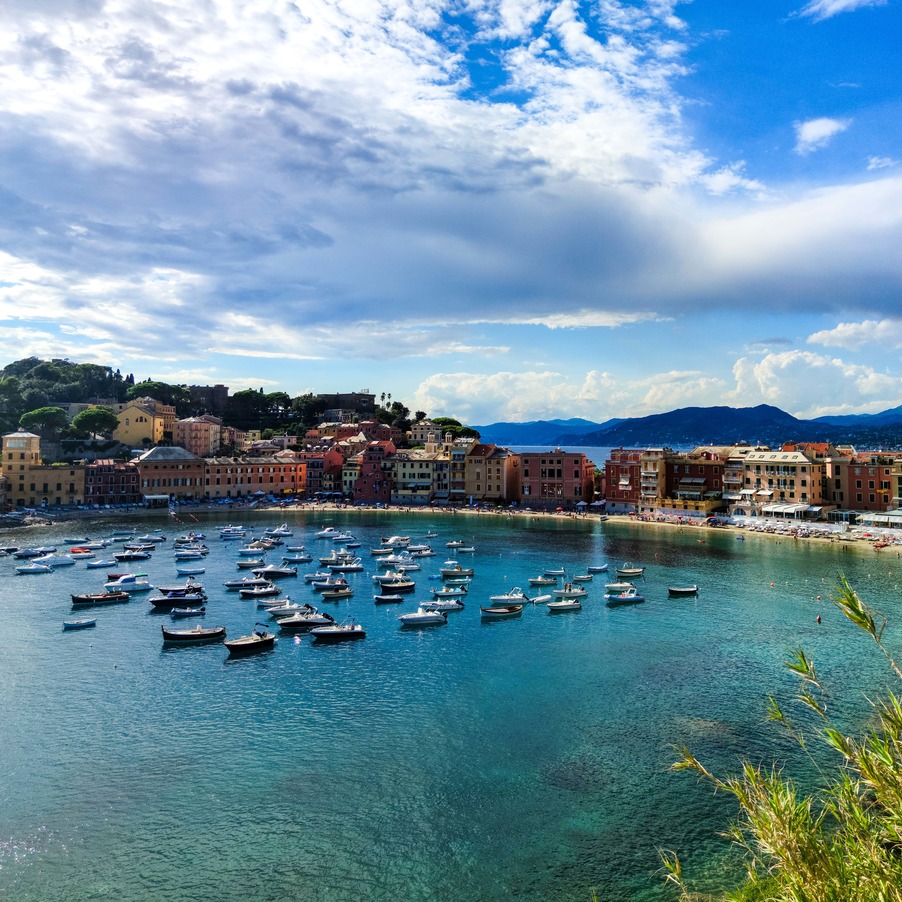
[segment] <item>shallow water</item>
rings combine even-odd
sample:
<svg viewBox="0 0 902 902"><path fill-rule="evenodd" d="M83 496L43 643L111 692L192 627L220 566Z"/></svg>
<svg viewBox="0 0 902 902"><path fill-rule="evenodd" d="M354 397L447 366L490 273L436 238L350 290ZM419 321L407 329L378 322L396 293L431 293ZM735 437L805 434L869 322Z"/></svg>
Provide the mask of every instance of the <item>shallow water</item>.
<svg viewBox="0 0 902 902"><path fill-rule="evenodd" d="M349 575L355 598L324 607L365 625L365 641L319 648L308 638L281 638L272 652L230 661L222 645L163 650L159 625L172 622L137 595L130 604L93 609L96 629L63 633L71 592L99 590L104 573L79 564L45 576L15 576L13 559L0 558L0 896L14 900L180 899L565 900L646 900L670 898L661 873L659 849L675 849L704 889L732 880L740 872L719 834L734 814L733 806L687 776L668 773L675 743L685 742L714 769L735 769L739 756L792 761L793 750L763 719L765 694L794 690L782 662L801 643L853 701L884 672L864 641L826 601L841 569L869 601L889 614L888 642L896 640L901 560L846 546L716 532L648 528L630 523L485 516L303 513L246 515L257 533L290 517L294 542L326 555L333 543L312 536L326 522L355 532L367 572ZM596 574L582 612L550 616L542 606L527 606L519 620L484 623L478 603L554 565L584 573L586 565L627 560L646 565L644 605L608 610L601 599L606 576ZM435 558L424 559L416 593L400 605L374 606L370 548L383 535L402 533L420 541L429 527L437 532ZM477 553L460 557L477 570L465 607L440 628L401 631L395 618L427 597L452 537L472 541ZM207 625L225 625L232 636L250 631L261 612L220 585L234 574L238 543L219 541L214 515L190 525L207 532ZM117 524L105 521L5 534L0 544L62 543L63 536L107 536ZM161 583L177 583L170 542L187 524L164 523L168 541L143 565L122 565ZM279 582L293 601L316 600L300 579ZM699 583L698 598L667 599L667 585Z"/></svg>

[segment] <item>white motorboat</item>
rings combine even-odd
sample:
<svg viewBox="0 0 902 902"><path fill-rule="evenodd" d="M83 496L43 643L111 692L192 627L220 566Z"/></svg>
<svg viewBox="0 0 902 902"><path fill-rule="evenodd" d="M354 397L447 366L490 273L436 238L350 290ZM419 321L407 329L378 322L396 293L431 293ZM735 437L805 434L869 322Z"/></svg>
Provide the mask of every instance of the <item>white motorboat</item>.
<svg viewBox="0 0 902 902"><path fill-rule="evenodd" d="M425 610L447 612L464 610L465 603L455 598L436 598L431 601L423 602L422 606Z"/></svg>
<svg viewBox="0 0 902 902"><path fill-rule="evenodd" d="M444 611L430 610L420 605L417 611L400 615L397 619L403 627L424 626L443 625L447 623L447 615Z"/></svg>
<svg viewBox="0 0 902 902"><path fill-rule="evenodd" d="M335 643L345 641L361 639L367 635L361 624L345 623L334 623L313 629L309 632L318 643Z"/></svg>
<svg viewBox="0 0 902 902"><path fill-rule="evenodd" d="M277 624L280 630L286 632L308 632L315 628L325 626L334 623L334 618L327 613L319 612L316 608L309 605L303 605L301 610L288 617L280 618Z"/></svg>
<svg viewBox="0 0 902 902"><path fill-rule="evenodd" d="M255 568L252 571L254 575L258 577L262 576L271 579L285 577L297 577L297 567L292 567L270 564L263 567Z"/></svg>
<svg viewBox="0 0 902 902"><path fill-rule="evenodd" d="M560 588L553 589L551 594L557 598L570 599L587 597L588 593L584 587L570 584Z"/></svg>
<svg viewBox="0 0 902 902"><path fill-rule="evenodd" d="M550 577L563 577L565 574L565 568L549 568L543 570L543 575Z"/></svg>
<svg viewBox="0 0 902 902"><path fill-rule="evenodd" d="M474 568L463 568L458 561L450 560L445 562L439 571L442 578L457 577L472 577L474 574Z"/></svg>
<svg viewBox="0 0 902 902"><path fill-rule="evenodd" d="M581 610L582 606L581 602L577 599L558 599L560 600L551 601L547 603L546 607L549 613L557 613Z"/></svg>
<svg viewBox="0 0 902 902"><path fill-rule="evenodd" d="M69 554L49 554L32 559L32 564L45 564L55 568L69 566L73 566L76 562L76 558Z"/></svg>
<svg viewBox="0 0 902 902"><path fill-rule="evenodd" d="M528 585L537 587L558 585L558 577L551 577L542 575L542 576L528 578Z"/></svg>
<svg viewBox="0 0 902 902"><path fill-rule="evenodd" d="M635 588L635 584L630 581L622 580L606 583L604 586L606 593L612 593L616 594L630 589Z"/></svg>
<svg viewBox="0 0 902 902"><path fill-rule="evenodd" d="M489 601L493 604L513 604L522 603L530 600L520 587L514 587L503 593L489 596Z"/></svg>
<svg viewBox="0 0 902 902"><path fill-rule="evenodd" d="M103 585L106 592L110 592L125 591L131 593L149 592L153 587L149 582L145 574L120 574L116 577L111 579Z"/></svg>
<svg viewBox="0 0 902 902"><path fill-rule="evenodd" d="M644 573L645 567L637 566L626 561L624 564L615 568L616 574L620 577L633 577L642 576Z"/></svg>
<svg viewBox="0 0 902 902"><path fill-rule="evenodd" d="M458 598L465 596L468 591L468 587L464 585L459 586L444 586L432 589L432 594L435 599Z"/></svg>
<svg viewBox="0 0 902 902"><path fill-rule="evenodd" d="M608 571L608 564L601 565L591 565L587 567L587 573L603 573Z"/></svg>
<svg viewBox="0 0 902 902"><path fill-rule="evenodd" d="M244 578L234 579L228 580L223 583L224 587L228 589L235 589L250 588L268 585L270 581L263 577L246 577Z"/></svg>
<svg viewBox="0 0 902 902"><path fill-rule="evenodd" d="M30 575L46 573L53 573L53 567L47 564L29 563L30 564L20 565L15 568L16 572L21 575Z"/></svg>

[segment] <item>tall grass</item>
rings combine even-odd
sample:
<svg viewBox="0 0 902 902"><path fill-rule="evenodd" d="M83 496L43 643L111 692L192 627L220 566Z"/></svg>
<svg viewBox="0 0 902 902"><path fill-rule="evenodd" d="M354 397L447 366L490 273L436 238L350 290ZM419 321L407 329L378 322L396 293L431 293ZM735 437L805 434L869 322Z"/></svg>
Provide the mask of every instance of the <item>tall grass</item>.
<svg viewBox="0 0 902 902"><path fill-rule="evenodd" d="M767 717L787 732L808 753L811 741L825 742L837 755L835 769L820 769L821 787L809 796L801 793L782 769L757 766L745 761L740 774L722 778L710 772L685 746L678 749L679 759L671 766L674 771L691 771L720 791L732 794L739 804L739 817L725 835L743 851L747 876L742 886L717 897L692 892L685 878L676 852L661 852L668 881L678 888L680 902L701 902L717 898L731 902L902 902L902 702L894 692L871 703L874 726L862 736L851 736L838 729L827 710L827 693L810 658L799 648L785 665L801 680L796 700L816 715L814 728L795 725L774 697L767 698ZM896 678L902 681L902 671L882 641L887 619L867 606L842 574L832 601L850 622L870 636Z"/></svg>

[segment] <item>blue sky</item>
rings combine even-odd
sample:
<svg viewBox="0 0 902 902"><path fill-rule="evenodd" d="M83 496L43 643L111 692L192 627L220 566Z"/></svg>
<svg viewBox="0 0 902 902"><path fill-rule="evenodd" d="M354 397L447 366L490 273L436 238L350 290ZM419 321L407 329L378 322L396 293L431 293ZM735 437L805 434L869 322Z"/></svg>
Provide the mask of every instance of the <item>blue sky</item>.
<svg viewBox="0 0 902 902"><path fill-rule="evenodd" d="M4 0L0 19L0 365L30 355L108 364L144 378L301 392L371 390L420 409L473 423L578 416L600 421L694 405L771 403L799 416L876 411L902 404L902 93L898 46L902 17L898 0L727 3L505 0L499 2L200 0Z"/></svg>

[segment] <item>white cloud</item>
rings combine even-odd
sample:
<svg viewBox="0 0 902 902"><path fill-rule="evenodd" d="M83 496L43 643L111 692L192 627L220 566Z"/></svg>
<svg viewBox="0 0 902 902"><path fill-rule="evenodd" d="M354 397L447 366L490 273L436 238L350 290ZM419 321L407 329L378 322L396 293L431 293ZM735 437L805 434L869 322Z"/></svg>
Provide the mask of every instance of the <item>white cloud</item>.
<svg viewBox="0 0 902 902"><path fill-rule="evenodd" d="M872 367L799 350L767 354L759 360L739 359L734 366L735 387L727 396L733 406L753 406L763 403L773 405L800 418L813 418L842 410L848 412L874 412L896 406L902 391L902 378L877 372Z"/></svg>
<svg viewBox="0 0 902 902"><path fill-rule="evenodd" d="M897 349L902 348L902 319L885 319L879 321L875 320L841 323L832 329L819 331L808 336L807 343L858 351L868 347L883 349L890 348Z"/></svg>
<svg viewBox="0 0 902 902"><path fill-rule="evenodd" d="M892 158L881 156L869 156L867 166L868 171L871 171L894 167L898 165L898 161Z"/></svg>
<svg viewBox="0 0 902 902"><path fill-rule="evenodd" d="M825 147L832 139L836 135L846 130L851 124L851 119L837 119L823 117L794 123L796 135L795 152L800 155L805 155Z"/></svg>
<svg viewBox="0 0 902 902"><path fill-rule="evenodd" d="M887 5L887 0L812 0L799 11L798 15L810 17L819 22L841 13L854 11L861 8Z"/></svg>

